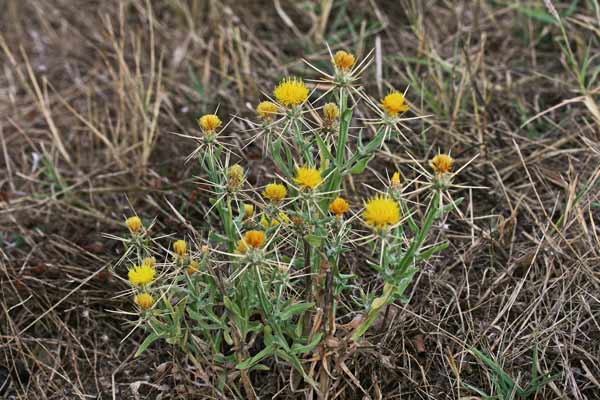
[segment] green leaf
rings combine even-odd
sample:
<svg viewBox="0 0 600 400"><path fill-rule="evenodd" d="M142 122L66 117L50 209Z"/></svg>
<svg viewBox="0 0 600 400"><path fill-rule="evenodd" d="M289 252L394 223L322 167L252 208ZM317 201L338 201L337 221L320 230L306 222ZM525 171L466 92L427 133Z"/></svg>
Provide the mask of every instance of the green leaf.
<svg viewBox="0 0 600 400"><path fill-rule="evenodd" d="M529 8L522 6L517 6L516 9L519 13L543 23L556 25L558 21L550 14L542 10L538 10Z"/></svg>
<svg viewBox="0 0 600 400"><path fill-rule="evenodd" d="M161 337L160 335L156 333L152 333L142 342L140 346L136 352L133 358L137 357L143 353L152 343L158 339L162 338Z"/></svg>
<svg viewBox="0 0 600 400"><path fill-rule="evenodd" d="M298 303L288 307L283 311L279 314L279 318L283 321L286 321L292 317L297 314L300 314L310 309L314 306L314 303Z"/></svg>
<svg viewBox="0 0 600 400"><path fill-rule="evenodd" d="M303 345L299 343L294 343L291 348L291 351L296 354L302 354L307 353L313 350L321 341L323 334L324 333L320 332L314 336L310 343Z"/></svg>
<svg viewBox="0 0 600 400"><path fill-rule="evenodd" d="M316 382L309 376L305 372L302 366L300 361L296 355L287 353L281 350L276 350L276 355L282 359L290 363L303 377L305 381L315 388L317 388Z"/></svg>
<svg viewBox="0 0 600 400"><path fill-rule="evenodd" d="M323 238L320 236L309 234L310 235L305 235L304 238L308 243L310 246L315 247L319 247L321 244Z"/></svg>
<svg viewBox="0 0 600 400"><path fill-rule="evenodd" d="M336 163L336 161L334 157L320 135L315 135L315 139L319 148L320 152L327 157L327 159L335 163Z"/></svg>
<svg viewBox="0 0 600 400"><path fill-rule="evenodd" d="M271 155L275 163L280 170L287 176L291 176L291 173L286 164L283 160L281 155L282 145L282 139L277 139L272 143L271 150Z"/></svg>
<svg viewBox="0 0 600 400"><path fill-rule="evenodd" d="M266 347L266 348L262 350L258 353L252 357L247 359L244 361L236 365L236 369L248 369L258 363L265 358L272 355L273 351L272 347Z"/></svg>
<svg viewBox="0 0 600 400"><path fill-rule="evenodd" d="M348 172L352 174L361 174L366 168L368 164L373 157L374 156L369 156L363 158L356 162Z"/></svg>
<svg viewBox="0 0 600 400"><path fill-rule="evenodd" d="M232 346L234 342L233 341L229 332L229 329L226 327L224 327L223 332L223 336L225 341L228 345Z"/></svg>
<svg viewBox="0 0 600 400"><path fill-rule="evenodd" d="M423 252L419 255L419 260L421 261L425 261L429 259L432 255L447 248L448 246L448 242L444 242L444 243L439 244L430 248Z"/></svg>
<svg viewBox="0 0 600 400"><path fill-rule="evenodd" d="M515 383L511 377L507 374L497 362L484 354L476 348L472 348L470 351L485 364L499 377L504 384L508 384L509 386L513 387Z"/></svg>
<svg viewBox="0 0 600 400"><path fill-rule="evenodd" d="M341 165L343 162L348 135L348 131L349 127L352 117L353 112L350 108L343 111L340 121L340 126L336 151L336 160L338 165Z"/></svg>
<svg viewBox="0 0 600 400"><path fill-rule="evenodd" d="M226 308L233 313L236 317L241 318L242 318L242 314L240 309L237 304L233 303L229 297L224 297L223 301Z"/></svg>
<svg viewBox="0 0 600 400"><path fill-rule="evenodd" d="M369 153L381 147L382 144L385 137L384 130L380 131L378 130L375 137L364 147L364 152L368 154Z"/></svg>

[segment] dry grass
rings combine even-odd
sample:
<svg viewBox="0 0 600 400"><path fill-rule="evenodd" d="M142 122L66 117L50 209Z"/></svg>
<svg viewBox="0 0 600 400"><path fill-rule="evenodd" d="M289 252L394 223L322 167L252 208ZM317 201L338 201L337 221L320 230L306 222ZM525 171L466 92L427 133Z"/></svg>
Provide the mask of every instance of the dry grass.
<svg viewBox="0 0 600 400"><path fill-rule="evenodd" d="M11 394L21 399L217 398L183 357L165 344L154 346L138 358L133 358L141 333L122 340L130 327L126 318L112 311L131 308L129 301L117 296L125 287L110 270L121 249L101 235L121 231L123 216L135 209L139 214L157 216L156 233L187 232L187 228L172 213L167 200L189 221L203 221L204 196L193 183L194 166L183 163L190 146L170 133L194 131L194 117L219 107L221 115L251 116L262 86L269 88L286 73L310 74L299 58L318 64L327 62L326 40L332 48L349 48L360 56L375 47L376 61L366 74L365 87L374 95L411 84L407 96L416 115L432 115L412 123L408 149L421 161L440 149L451 149L459 164L480 155L462 174L462 183L485 188L464 190L463 216L453 214L434 233L452 246L420 273L406 305L400 304L390 311L388 328L368 338L372 346L353 353L335 369L330 398L466 398L479 395L465 386L472 385L491 395L497 375L469 351L474 347L500 362L504 370L526 387L536 347L538 371L557 375L551 383L538 389L537 398L600 399L600 126L598 74L600 45L600 12L597 1L401 1L272 1L79 1L7 1L0 16L0 284L0 388L4 371L14 373ZM306 393L292 388L285 368L256 375L253 383L260 398L304 398ZM272 166L263 163L259 144L245 149L251 181L264 184L272 175ZM381 175L394 166L409 175L412 162L393 142L384 154L388 164L378 166L371 176ZM561 50L561 29L544 3L554 4L562 17L570 48ZM580 62L595 55L584 74L577 71L570 57ZM361 265L352 265L368 283L369 270ZM234 120L232 133L247 128L241 119ZM353 181L348 186L360 192L363 182ZM232 139L242 144L244 132Z"/></svg>

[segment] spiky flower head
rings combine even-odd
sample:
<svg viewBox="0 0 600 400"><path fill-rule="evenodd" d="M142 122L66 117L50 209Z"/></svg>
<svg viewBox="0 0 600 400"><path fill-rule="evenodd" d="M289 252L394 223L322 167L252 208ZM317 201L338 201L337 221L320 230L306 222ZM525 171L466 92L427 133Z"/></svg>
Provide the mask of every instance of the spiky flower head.
<svg viewBox="0 0 600 400"><path fill-rule="evenodd" d="M140 293L134 296L134 301L137 306L142 310L147 310L151 308L154 302L153 296L149 294L144 292L145 293Z"/></svg>
<svg viewBox="0 0 600 400"><path fill-rule="evenodd" d="M387 195L384 196L378 195L366 201L363 217L367 225L377 229L381 229L399 222L400 218L400 210L397 202Z"/></svg>
<svg viewBox="0 0 600 400"><path fill-rule="evenodd" d="M392 117L396 117L409 109L408 105L405 103L405 99L402 93L394 91L384 97L381 102L381 105L387 115Z"/></svg>
<svg viewBox="0 0 600 400"><path fill-rule="evenodd" d="M260 248L264 245L265 239L265 235L264 231L258 230L251 230L244 234L242 239L238 241L238 243L236 247L236 251L241 254L245 254L250 248L256 249Z"/></svg>
<svg viewBox="0 0 600 400"><path fill-rule="evenodd" d="M128 279L130 283L134 286L143 286L148 284L152 282L155 278L156 272L153 266L147 264L143 264L139 266L133 266L128 272Z"/></svg>
<svg viewBox="0 0 600 400"><path fill-rule="evenodd" d="M339 114L339 110L336 104L334 103L328 103L323 106L323 112L325 123L328 125L332 125L334 121L338 118Z"/></svg>
<svg viewBox="0 0 600 400"><path fill-rule="evenodd" d="M338 197L332 201L329 206L329 211L333 214L337 216L335 217L341 218L345 213L349 211L349 206L347 202L343 198L339 197Z"/></svg>
<svg viewBox="0 0 600 400"><path fill-rule="evenodd" d="M314 168L304 166L298 168L294 181L300 188L305 189L305 188L312 189L316 188L323 180L322 176L320 171Z"/></svg>
<svg viewBox="0 0 600 400"><path fill-rule="evenodd" d="M294 77L286 77L276 87L273 93L278 102L288 108L300 105L306 101L309 95L309 91L302 80L302 79Z"/></svg>
<svg viewBox="0 0 600 400"><path fill-rule="evenodd" d="M246 220L250 219L253 217L254 213L254 206L251 204L244 204L243 213L245 221Z"/></svg>
<svg viewBox="0 0 600 400"><path fill-rule="evenodd" d="M239 164L235 164L230 166L228 172L228 188L232 191L236 191L241 187L243 183L245 178L244 173L244 169Z"/></svg>
<svg viewBox="0 0 600 400"><path fill-rule="evenodd" d="M192 274L199 271L199 264L197 260L190 260L190 262L187 268L187 273L191 275Z"/></svg>
<svg viewBox="0 0 600 400"><path fill-rule="evenodd" d="M429 162L430 166L435 173L440 175L444 174L448 172L452 169L453 165L453 159L449 155L445 154L438 154L432 158Z"/></svg>
<svg viewBox="0 0 600 400"><path fill-rule="evenodd" d="M348 70L353 66L355 62L355 58L352 54L342 50L337 51L333 58L335 67L339 69L344 71Z"/></svg>
<svg viewBox="0 0 600 400"><path fill-rule="evenodd" d="M257 105L256 110L257 113L259 117L265 121L269 121L273 119L275 116L277 112L277 105L272 102L268 101L263 101Z"/></svg>
<svg viewBox="0 0 600 400"><path fill-rule="evenodd" d="M143 226L142 223L141 219L137 216L134 216L127 218L125 222L128 228L132 234L136 234L140 232L141 231Z"/></svg>
<svg viewBox="0 0 600 400"><path fill-rule="evenodd" d="M199 118L198 123L202 130L207 133L212 133L222 125L222 122L218 116L214 114L206 114Z"/></svg>
<svg viewBox="0 0 600 400"><path fill-rule="evenodd" d="M178 256L183 257L187 254L187 244L185 240L178 240L173 243L173 247L174 251Z"/></svg>
<svg viewBox="0 0 600 400"><path fill-rule="evenodd" d="M390 180L390 186L395 189L399 188L401 184L400 174L397 170L392 176Z"/></svg>
<svg viewBox="0 0 600 400"><path fill-rule="evenodd" d="M266 186L263 192L263 196L273 202L278 202L282 200L286 197L287 193L286 187L282 184L275 183L271 183Z"/></svg>

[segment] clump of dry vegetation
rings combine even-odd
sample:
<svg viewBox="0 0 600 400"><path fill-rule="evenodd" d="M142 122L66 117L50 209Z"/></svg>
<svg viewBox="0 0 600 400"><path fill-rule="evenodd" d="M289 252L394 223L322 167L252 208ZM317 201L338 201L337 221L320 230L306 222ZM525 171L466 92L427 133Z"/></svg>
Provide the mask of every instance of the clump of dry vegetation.
<svg viewBox="0 0 600 400"><path fill-rule="evenodd" d="M87 2L7 2L0 18L0 169L0 322L0 394L17 398L266 398L596 398L600 392L600 272L600 119L599 100L600 8L597 1L373 1L328 0L300 2L169 1ZM178 335L150 342L142 327L157 310L162 318L189 282L215 290L216 312L224 318L244 301L224 304L229 287L207 280L209 268L224 268L229 274L263 261L275 283L297 274L284 288L291 324L298 327L297 360L274 350L266 316L249 318L244 347L225 331L237 322L225 321L217 352L185 350ZM354 250L327 254L327 237L349 225L382 244L389 225L406 231L401 247L415 237L407 219L396 225L395 213L363 211L364 202L378 190L411 210L417 229L426 220L433 191L449 209L432 223L423 248L437 250L421 261L401 295L391 297L387 276L365 261L380 261L378 248L349 246L356 237L337 244ZM351 118L340 95L318 96L360 65L359 92L348 91ZM303 76L309 102L299 101L298 80L288 80L294 89L272 94L277 81L293 76ZM281 135L286 121L315 136L307 153L302 135ZM452 163L436 155L450 152L455 169L450 192L440 172ZM384 136L363 158L352 160L353 150ZM283 192L271 183L285 184L288 211L271 202ZM402 116L398 126L373 124L396 111ZM348 151L337 157L339 133L346 129ZM214 155L215 142L201 141L218 131L219 158ZM351 175L340 168L344 160L359 164ZM240 201L236 208L224 203L233 193ZM385 95L400 89L404 103ZM248 267L254 283L264 276ZM206 334L195 349L206 350ZM320 270L319 256L332 268ZM289 227L279 212L289 213Z"/></svg>

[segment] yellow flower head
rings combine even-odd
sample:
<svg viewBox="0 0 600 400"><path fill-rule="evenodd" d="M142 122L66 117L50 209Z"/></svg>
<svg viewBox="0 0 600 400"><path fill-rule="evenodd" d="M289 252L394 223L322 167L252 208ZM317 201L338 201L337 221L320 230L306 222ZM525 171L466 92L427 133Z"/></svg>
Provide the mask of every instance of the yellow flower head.
<svg viewBox="0 0 600 400"><path fill-rule="evenodd" d="M336 104L334 103L328 103L323 106L323 113L325 121L330 125L334 121L336 120L339 115L339 110Z"/></svg>
<svg viewBox="0 0 600 400"><path fill-rule="evenodd" d="M156 259L153 257L147 257L143 259L142 264L153 268L154 267L156 263Z"/></svg>
<svg viewBox="0 0 600 400"><path fill-rule="evenodd" d="M265 235L264 231L258 230L253 230L246 232L243 237L243 239L250 247L257 248L261 248L264 243L265 239Z"/></svg>
<svg viewBox="0 0 600 400"><path fill-rule="evenodd" d="M334 56L334 64L336 68L343 70L348 70L353 66L355 62L355 58L352 54L342 50L339 50Z"/></svg>
<svg viewBox="0 0 600 400"><path fill-rule="evenodd" d="M133 216L128 218L127 218L125 222L127 226L131 233L138 233L141 231L142 227L142 223L141 219L137 216Z"/></svg>
<svg viewBox="0 0 600 400"><path fill-rule="evenodd" d="M264 231L256 230L252 230L247 232L246 232L241 240L239 240L236 249L236 251L241 254L245 254L250 247L256 249L260 248L264 245L265 239L265 235Z"/></svg>
<svg viewBox="0 0 600 400"><path fill-rule="evenodd" d="M266 186L263 192L263 196L268 199L274 202L278 202L282 200L286 197L287 193L287 189L283 184L271 183Z"/></svg>
<svg viewBox="0 0 600 400"><path fill-rule="evenodd" d="M384 228L389 225L395 225L400 219L400 210L397 202L390 197L377 195L366 202L363 217L366 223L372 227L379 229Z"/></svg>
<svg viewBox="0 0 600 400"><path fill-rule="evenodd" d="M190 260L190 262L187 268L187 273L191 275L192 274L199 271L199 265L198 261L194 260Z"/></svg>
<svg viewBox="0 0 600 400"><path fill-rule="evenodd" d="M400 92L394 91L385 96L382 100L381 104L386 114L392 117L396 117L397 115L406 111L410 108L406 105L404 96Z"/></svg>
<svg viewBox="0 0 600 400"><path fill-rule="evenodd" d="M288 77L281 81L274 90L274 95L278 102L288 108L299 105L305 102L309 95L309 91L301 79L293 77L293 78Z"/></svg>
<svg viewBox="0 0 600 400"><path fill-rule="evenodd" d="M141 310L147 310L153 306L154 300L152 296L150 294L146 293L141 293L134 296L134 301L138 306Z"/></svg>
<svg viewBox="0 0 600 400"><path fill-rule="evenodd" d="M345 213L349 211L349 206L347 202L342 197L338 197L332 201L329 206L329 210L332 214L336 215L339 219Z"/></svg>
<svg viewBox="0 0 600 400"><path fill-rule="evenodd" d="M243 208L244 215L244 219L246 220L252 218L254 214L254 206L251 204L244 204L244 210Z"/></svg>
<svg viewBox="0 0 600 400"><path fill-rule="evenodd" d="M183 240L178 240L173 243L173 247L174 251L178 256L183 257L186 255L187 251L187 243Z"/></svg>
<svg viewBox="0 0 600 400"><path fill-rule="evenodd" d="M448 172L452 169L453 165L453 159L449 155L443 154L438 154L432 158L429 162L429 164L433 171L438 174L443 174Z"/></svg>
<svg viewBox="0 0 600 400"><path fill-rule="evenodd" d="M277 105L269 101L264 101L260 103L259 103L257 107L256 106L256 111L259 117L264 120L268 121L274 118L277 112Z"/></svg>
<svg viewBox="0 0 600 400"><path fill-rule="evenodd" d="M198 123L202 130L206 132L213 132L217 129L222 125L222 123L220 119L217 115L213 114L206 114L199 118Z"/></svg>
<svg viewBox="0 0 600 400"><path fill-rule="evenodd" d="M400 176L400 174L397 170L393 175L390 180L390 186L393 188L399 188L401 183Z"/></svg>
<svg viewBox="0 0 600 400"><path fill-rule="evenodd" d="M233 191L239 189L242 185L244 181L245 176L244 175L244 170L239 164L235 164L229 167L228 174L228 187Z"/></svg>
<svg viewBox="0 0 600 400"><path fill-rule="evenodd" d="M135 286L140 286L146 285L150 283L155 279L156 273L154 267L147 264L143 264L140 266L133 266L128 272L128 279L131 284Z"/></svg>
<svg viewBox="0 0 600 400"><path fill-rule="evenodd" d="M323 180L321 176L321 172L316 169L304 166L297 169L296 177L294 178L294 182L301 188L306 188L313 189L319 185Z"/></svg>

